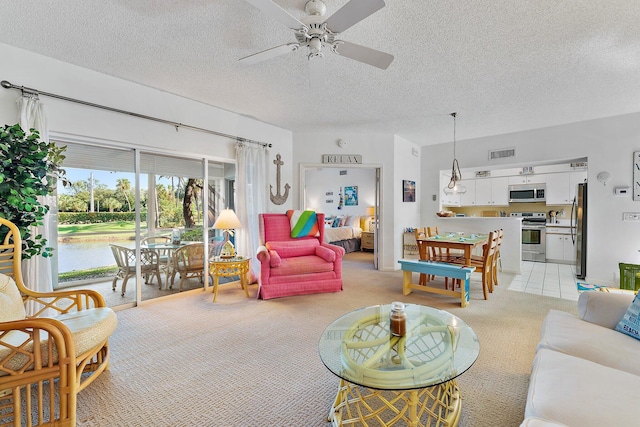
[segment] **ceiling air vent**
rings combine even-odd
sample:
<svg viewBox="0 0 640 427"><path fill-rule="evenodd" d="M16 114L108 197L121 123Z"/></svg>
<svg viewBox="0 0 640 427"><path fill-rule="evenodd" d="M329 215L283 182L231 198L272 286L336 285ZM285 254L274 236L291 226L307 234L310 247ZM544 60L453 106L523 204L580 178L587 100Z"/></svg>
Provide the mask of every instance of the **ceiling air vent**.
<svg viewBox="0 0 640 427"><path fill-rule="evenodd" d="M494 160L512 157L515 157L515 148L508 148L510 149L493 150L489 151L489 160Z"/></svg>

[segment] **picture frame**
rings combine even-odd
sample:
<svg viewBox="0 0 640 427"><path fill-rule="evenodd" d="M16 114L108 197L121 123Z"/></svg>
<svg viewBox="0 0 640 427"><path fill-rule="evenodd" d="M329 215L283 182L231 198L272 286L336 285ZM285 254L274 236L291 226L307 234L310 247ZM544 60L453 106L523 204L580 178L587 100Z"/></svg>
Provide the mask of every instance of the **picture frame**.
<svg viewBox="0 0 640 427"><path fill-rule="evenodd" d="M407 180L403 180L402 187L403 193L403 202L415 202L416 200L416 188L415 181Z"/></svg>
<svg viewBox="0 0 640 427"><path fill-rule="evenodd" d="M357 206L358 204L358 186L345 186L344 188L344 192L345 206Z"/></svg>

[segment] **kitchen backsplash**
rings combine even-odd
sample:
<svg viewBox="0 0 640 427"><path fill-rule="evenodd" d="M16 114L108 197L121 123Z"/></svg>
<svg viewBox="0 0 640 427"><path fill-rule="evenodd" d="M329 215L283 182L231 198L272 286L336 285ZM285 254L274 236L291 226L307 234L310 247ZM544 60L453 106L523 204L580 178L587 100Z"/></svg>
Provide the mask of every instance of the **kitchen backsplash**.
<svg viewBox="0 0 640 427"><path fill-rule="evenodd" d="M561 212L557 216L558 219L570 219L571 209L571 205L546 205L543 203L519 203L517 204L508 206L492 207L488 206L470 207L448 207L447 209L459 214L463 214L466 216L474 216L478 217L487 216L500 216L500 212L504 212L506 216L513 212L544 212L549 219L549 211Z"/></svg>

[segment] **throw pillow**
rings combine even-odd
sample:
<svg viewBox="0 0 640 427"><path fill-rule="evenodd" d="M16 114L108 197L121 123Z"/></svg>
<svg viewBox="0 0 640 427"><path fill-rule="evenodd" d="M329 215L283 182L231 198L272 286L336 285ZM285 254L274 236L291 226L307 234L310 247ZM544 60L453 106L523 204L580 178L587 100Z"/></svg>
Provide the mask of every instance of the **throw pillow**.
<svg viewBox="0 0 640 427"><path fill-rule="evenodd" d="M0 322L19 320L22 320L26 318L26 314L22 297L13 279L9 276L0 273Z"/></svg>
<svg viewBox="0 0 640 427"><path fill-rule="evenodd" d="M347 217L342 217L341 216L340 221L338 226L340 227L344 227L346 225Z"/></svg>
<svg viewBox="0 0 640 427"><path fill-rule="evenodd" d="M637 339L640 339L640 298L637 294L634 299L624 315L614 330L621 332L630 336Z"/></svg>
<svg viewBox="0 0 640 427"><path fill-rule="evenodd" d="M339 217L335 217L337 218L334 218L332 226L334 228L339 227L340 221L341 218Z"/></svg>
<svg viewBox="0 0 640 427"><path fill-rule="evenodd" d="M316 247L316 255L324 259L325 261L330 262L334 262L336 258L336 255L334 251L326 247L321 246L317 246L319 247Z"/></svg>
<svg viewBox="0 0 640 427"><path fill-rule="evenodd" d="M275 268L275 267L279 267L281 264L281 258L276 250L269 250L270 260L270 267Z"/></svg>
<svg viewBox="0 0 640 427"><path fill-rule="evenodd" d="M317 221L317 216L315 211L307 210L302 211L300 210L288 210L287 215L290 220L291 230L291 237L295 238L313 236L319 236L319 231Z"/></svg>

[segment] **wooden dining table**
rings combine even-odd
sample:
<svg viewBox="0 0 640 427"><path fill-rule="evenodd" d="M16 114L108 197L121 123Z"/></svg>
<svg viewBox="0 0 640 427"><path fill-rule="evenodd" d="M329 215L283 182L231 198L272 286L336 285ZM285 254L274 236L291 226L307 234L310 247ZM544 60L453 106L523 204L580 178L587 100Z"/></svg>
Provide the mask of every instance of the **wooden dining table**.
<svg viewBox="0 0 640 427"><path fill-rule="evenodd" d="M441 248L444 250L459 250L463 252L466 265L470 265L472 251L475 247L483 245L488 242L488 234L482 233L447 232L433 236L416 239L418 244L420 255L420 259L424 260L429 259L428 252L430 247L437 248Z"/></svg>

